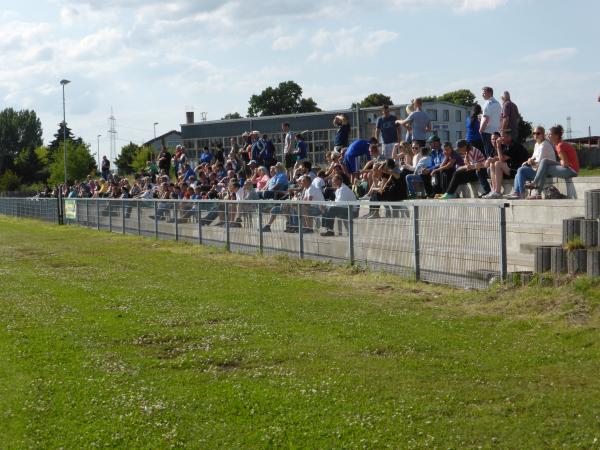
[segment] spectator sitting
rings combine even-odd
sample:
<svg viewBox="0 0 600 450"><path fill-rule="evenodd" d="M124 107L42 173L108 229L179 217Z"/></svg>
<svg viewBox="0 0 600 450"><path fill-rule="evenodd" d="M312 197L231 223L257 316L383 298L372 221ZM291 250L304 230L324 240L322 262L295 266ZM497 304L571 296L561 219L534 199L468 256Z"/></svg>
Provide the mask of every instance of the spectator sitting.
<svg viewBox="0 0 600 450"><path fill-rule="evenodd" d="M440 197L442 199L449 199L456 198L456 192L459 186L466 183L474 181L478 179L484 191L490 189L487 180L486 158L482 152L477 148L472 146L465 140L459 140L456 145L459 152L462 156L463 160L463 165L459 166L454 173L445 194Z"/></svg>
<svg viewBox="0 0 600 450"><path fill-rule="evenodd" d="M532 182L526 183L527 189L537 189L540 193L543 189L548 175L559 178L568 179L577 176L580 169L580 166L575 148L571 144L567 143L562 140L563 132L563 128L560 124L550 128L550 141L555 147L560 161L553 161L549 159L542 159L538 167L535 178ZM538 193L534 198L540 198Z"/></svg>
<svg viewBox="0 0 600 450"><path fill-rule="evenodd" d="M443 152L444 158L442 162L438 167L431 170L430 175L435 181L435 190L440 195L446 191L451 180L455 172L456 168L465 165L462 156L452 148L452 146L448 141L444 145ZM430 197L432 192L427 192ZM427 191L427 183L424 184ZM429 182L431 185L431 180Z"/></svg>
<svg viewBox="0 0 600 450"><path fill-rule="evenodd" d="M556 154L552 146L545 136L545 129L541 126L537 126L534 132L535 144L533 154L517 171L514 184L514 191L505 198L512 199L522 199L526 197L525 188L526 181L531 181L535 178L536 170L543 159L547 159L556 162Z"/></svg>
<svg viewBox="0 0 600 450"><path fill-rule="evenodd" d="M266 189L260 192L258 196L262 199L273 199L282 198L287 191L289 183L285 169L282 163L278 162L274 167L273 165L272 170L272 177L267 184Z"/></svg>
<svg viewBox="0 0 600 450"><path fill-rule="evenodd" d="M423 147L420 152L422 157L419 160L416 166L415 165L414 173L406 176L406 184L408 192L408 198L416 198L415 183L416 181L422 182L421 174L423 170L427 170L427 169L432 163L431 157L429 156L430 150L428 147Z"/></svg>
<svg viewBox="0 0 600 450"><path fill-rule="evenodd" d="M322 191L317 187L313 185L310 176L305 175L299 180L303 189L302 194L302 201L310 202L311 201L318 201L322 202L325 201ZM303 227L305 227L304 231L309 233L313 231L312 227L313 225L313 218L319 217L321 214L321 207L316 205L302 205L301 207L303 219L304 220Z"/></svg>
<svg viewBox="0 0 600 450"><path fill-rule="evenodd" d="M265 190L270 178L267 171L267 167L262 166L257 169L255 176L249 181L255 185L257 190L260 191Z"/></svg>
<svg viewBox="0 0 600 450"><path fill-rule="evenodd" d="M336 174L332 180L335 191L335 205L327 207L324 215L322 224L325 229L325 231L321 233L321 236L334 236L333 227L335 218L339 218L346 221L348 220L348 208L342 205L347 202L356 201L356 197L352 191L347 185L343 183L343 179L340 174ZM358 213L358 208L352 206L352 213L355 218Z"/></svg>
<svg viewBox="0 0 600 450"><path fill-rule="evenodd" d="M208 146L205 146L202 151L202 152L200 156L200 162L209 164L213 161L214 157L210 151Z"/></svg>
<svg viewBox="0 0 600 450"><path fill-rule="evenodd" d="M490 177L492 181L492 189L490 193L483 197L487 199L497 199L502 198L503 178L514 178L518 169L529 157L527 150L518 142L513 141L511 130L507 129L501 131L501 137L496 139L496 145L497 157L490 162Z"/></svg>

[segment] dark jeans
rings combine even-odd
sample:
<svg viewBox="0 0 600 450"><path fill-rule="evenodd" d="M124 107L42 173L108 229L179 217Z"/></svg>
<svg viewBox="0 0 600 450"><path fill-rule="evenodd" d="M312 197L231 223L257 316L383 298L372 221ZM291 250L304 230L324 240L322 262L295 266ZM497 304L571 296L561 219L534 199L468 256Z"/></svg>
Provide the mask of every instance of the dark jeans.
<svg viewBox="0 0 600 450"><path fill-rule="evenodd" d="M483 152L486 158L490 158L494 154L495 150L492 144L491 139L492 134L488 133L481 133L482 140L483 144Z"/></svg>
<svg viewBox="0 0 600 450"><path fill-rule="evenodd" d="M436 183L434 187L432 184L432 178L431 174L421 174L421 176L427 196L432 197L436 194L440 194L446 192L455 171L455 168L451 168L437 172L434 175Z"/></svg>
<svg viewBox="0 0 600 450"><path fill-rule="evenodd" d="M339 218L346 221L348 220L348 206L331 206L327 208L327 209L323 217L322 222L322 226L328 230L333 232L333 229L335 218ZM358 214L358 207L353 207L352 215L355 219Z"/></svg>
<svg viewBox="0 0 600 450"><path fill-rule="evenodd" d="M455 194L460 185L472 182L478 180L485 194L490 191L490 187L487 178L487 170L483 168L476 171L474 170L466 170L456 171L454 174L446 192L449 194Z"/></svg>

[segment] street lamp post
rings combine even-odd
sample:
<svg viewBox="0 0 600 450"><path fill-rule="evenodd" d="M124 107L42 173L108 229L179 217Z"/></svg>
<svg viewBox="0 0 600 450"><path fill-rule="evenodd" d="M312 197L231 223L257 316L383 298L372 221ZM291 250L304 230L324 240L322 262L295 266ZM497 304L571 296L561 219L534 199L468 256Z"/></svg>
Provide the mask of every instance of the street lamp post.
<svg viewBox="0 0 600 450"><path fill-rule="evenodd" d="M152 125L154 125L154 137L156 140L156 125L160 124L157 122L156 122Z"/></svg>
<svg viewBox="0 0 600 450"><path fill-rule="evenodd" d="M63 133L64 155L64 179L65 187L67 184L67 143L66 122L65 99L65 85L71 82L68 80L64 79L59 82L62 86L63 108Z"/></svg>
<svg viewBox="0 0 600 450"><path fill-rule="evenodd" d="M100 169L100 160L99 155L100 143L100 139L102 135L97 135L97 153L98 169Z"/></svg>

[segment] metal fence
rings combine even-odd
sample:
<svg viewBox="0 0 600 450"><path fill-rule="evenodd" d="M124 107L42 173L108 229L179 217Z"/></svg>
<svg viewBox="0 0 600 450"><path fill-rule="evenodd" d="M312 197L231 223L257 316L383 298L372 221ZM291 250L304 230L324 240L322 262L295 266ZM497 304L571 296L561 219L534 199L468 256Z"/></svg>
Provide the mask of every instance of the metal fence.
<svg viewBox="0 0 600 450"><path fill-rule="evenodd" d="M506 244L505 205L499 204L424 201L393 203L348 203L341 206L328 203L312 203L289 201L251 201L243 202L221 201L127 200L92 199L65 199L59 211L57 199L0 199L0 213L20 217L35 217L60 222L63 214L65 223L113 232L223 246L232 251L267 254L282 254L358 265L430 282L469 288L484 288L493 279L503 279L506 275ZM369 213L379 213L379 218L365 218Z"/></svg>

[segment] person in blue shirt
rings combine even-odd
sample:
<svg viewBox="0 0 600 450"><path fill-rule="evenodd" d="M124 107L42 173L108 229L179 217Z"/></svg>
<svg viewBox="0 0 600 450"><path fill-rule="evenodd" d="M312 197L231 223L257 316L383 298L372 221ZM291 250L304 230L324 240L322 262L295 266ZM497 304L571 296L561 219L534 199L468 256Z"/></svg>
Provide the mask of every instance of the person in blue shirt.
<svg viewBox="0 0 600 450"><path fill-rule="evenodd" d="M379 117L376 124L375 136L374 137L378 139L380 134L382 139L383 145L382 153L385 157L387 159L391 158L394 145L398 142L398 129L396 125L397 117L391 114L388 105L384 105L382 108L382 116Z"/></svg>
<svg viewBox="0 0 600 450"><path fill-rule="evenodd" d="M211 163L213 159L213 155L212 154L207 146L205 146L200 156L200 162L203 163Z"/></svg>
<svg viewBox="0 0 600 450"><path fill-rule="evenodd" d="M193 169L192 170L189 164L185 164L183 168L183 176L184 182L188 182L190 177L195 177L195 173Z"/></svg>
<svg viewBox="0 0 600 450"><path fill-rule="evenodd" d="M421 177L427 197L433 197L437 193L437 189L434 189L432 182L431 172L439 167L444 160L445 156L441 144L440 138L436 135L432 135L427 141L431 147L430 158L430 166L422 170Z"/></svg>
<svg viewBox="0 0 600 450"><path fill-rule="evenodd" d="M356 177L358 176L359 170L358 158L362 156L366 156L367 160L371 161L370 148L373 145L377 146L378 142L374 137L370 141L358 139L352 142L344 154L343 161L351 177L351 183L354 183Z"/></svg>
<svg viewBox="0 0 600 450"><path fill-rule="evenodd" d="M483 151L483 144L481 135L479 131L480 125L480 121L479 117L482 115L482 110L480 105L476 104L473 108L472 114L466 118L466 139L467 143L476 148Z"/></svg>
<svg viewBox="0 0 600 450"><path fill-rule="evenodd" d="M273 167L272 165L271 171L274 167L274 171L273 175L267 185L266 190L258 192L259 198L264 199L275 199L282 198L288 190L289 184L289 180L284 166L281 162L277 162Z"/></svg>
<svg viewBox="0 0 600 450"><path fill-rule="evenodd" d="M333 125L337 128L336 134L334 140L334 150L340 152L344 148L348 147L349 143L349 137L351 129L348 119L345 115L341 114L336 116L333 121Z"/></svg>

